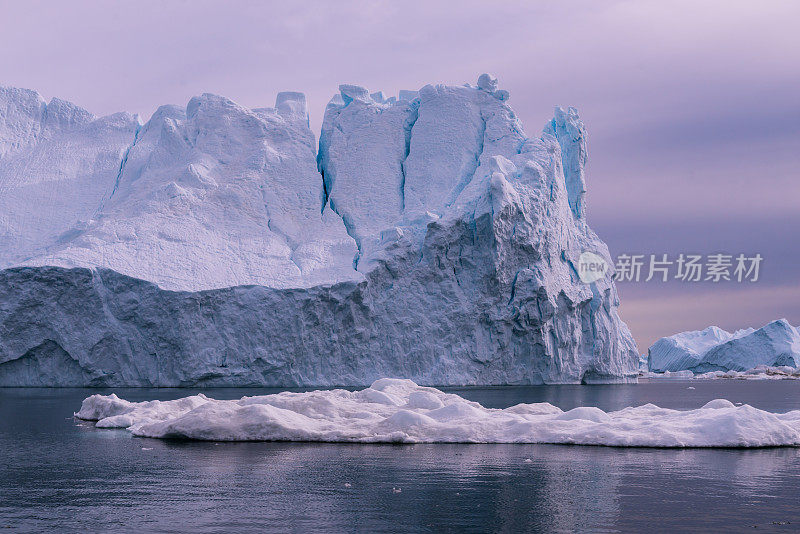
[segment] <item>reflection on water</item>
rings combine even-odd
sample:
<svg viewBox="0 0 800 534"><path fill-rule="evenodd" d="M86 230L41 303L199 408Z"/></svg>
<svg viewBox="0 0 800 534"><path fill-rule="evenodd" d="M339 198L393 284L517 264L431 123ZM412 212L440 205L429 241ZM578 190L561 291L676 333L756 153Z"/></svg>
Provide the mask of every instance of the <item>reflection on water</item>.
<svg viewBox="0 0 800 534"><path fill-rule="evenodd" d="M28 530L155 530L168 531L359 530L376 531L485 530L610 531L741 529L794 530L800 521L796 503L800 473L800 449L715 450L632 449L541 445L392 445L175 442L134 438L125 430L100 430L70 417L90 390L0 390L0 526ZM459 393L490 406L503 407L519 402L553 402L566 410L577 405L596 405L608 410L646 402L678 408L698 406L717 396L777 411L800 408L800 387L786 383L691 383L697 390L687 390L684 382L617 386L470 389ZM180 397L191 392L184 390L128 390L120 395L133 400ZM216 390L208 393L219 398L235 398L264 391Z"/></svg>

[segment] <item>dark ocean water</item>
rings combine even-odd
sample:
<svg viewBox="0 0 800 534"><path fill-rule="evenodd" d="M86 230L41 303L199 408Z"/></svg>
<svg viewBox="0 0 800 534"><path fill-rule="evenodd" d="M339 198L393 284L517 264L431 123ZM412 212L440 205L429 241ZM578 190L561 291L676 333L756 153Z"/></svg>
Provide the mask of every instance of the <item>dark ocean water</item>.
<svg viewBox="0 0 800 534"><path fill-rule="evenodd" d="M22 531L92 532L111 531L211 532L500 531L612 532L691 531L800 531L800 448L706 450L635 449L541 445L395 445L174 442L132 437L126 430L102 430L72 417L84 397L107 389L0 389L0 528ZM777 412L800 409L800 381L717 381L661 381L631 385L448 389L490 407L503 407L522 402L549 402L565 409L588 405L610 410L649 402L676 409L695 408L717 397ZM172 399L200 391L184 389L115 389L116 393L127 400ZM201 391L215 398L233 398L276 391L261 389L215 389Z"/></svg>

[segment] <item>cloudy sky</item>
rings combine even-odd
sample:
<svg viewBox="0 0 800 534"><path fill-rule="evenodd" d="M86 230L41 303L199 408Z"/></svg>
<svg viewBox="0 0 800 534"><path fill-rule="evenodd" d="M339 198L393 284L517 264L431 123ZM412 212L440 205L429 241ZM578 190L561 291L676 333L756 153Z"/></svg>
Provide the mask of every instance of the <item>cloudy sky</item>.
<svg viewBox="0 0 800 534"><path fill-rule="evenodd" d="M632 329L643 353L656 337L715 324L729 329L761 325L779 316L800 324L800 31L800 1L692 1L436 2L247 2L227 1L45 2L0 0L0 84L25 87L75 102L99 115L127 109L146 118L162 103L186 103L191 96L204 92L220 93L248 107L272 106L278 90L299 90L308 94L314 128L318 130L325 104L340 83L355 83L390 94L435 82L460 84L474 81L480 72L495 72L530 135L538 133L556 105L576 105L589 129L588 220L616 256L625 253L761 254L764 258L758 283L627 282L620 284L623 317Z"/></svg>

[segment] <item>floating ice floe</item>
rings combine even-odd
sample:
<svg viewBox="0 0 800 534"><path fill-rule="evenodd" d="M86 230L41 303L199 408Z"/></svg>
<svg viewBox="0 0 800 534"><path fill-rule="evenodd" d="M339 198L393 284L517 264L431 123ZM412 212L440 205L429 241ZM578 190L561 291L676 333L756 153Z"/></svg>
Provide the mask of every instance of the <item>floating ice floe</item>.
<svg viewBox="0 0 800 534"><path fill-rule="evenodd" d="M738 406L720 398L694 410L682 411L662 408L649 404L608 413L596 407L578 407L566 412L548 403L520 404L504 409L489 409L459 396L399 379L379 379L368 388L359 391L333 390L298 393L291 392L229 400L215 400L201 394L171 401L128 402L113 395L93 395L84 400L77 418L97 421L97 428L128 428L134 436L202 440L235 441L310 441L380 443L538 443L639 447L755 447L800 445L800 410L782 414L763 411L748 405Z"/></svg>
<svg viewBox="0 0 800 534"><path fill-rule="evenodd" d="M730 370L726 371L712 371L704 373L695 374L688 370L671 372L657 373L644 371L640 373L640 377L652 379L726 379L753 380L785 380L800 379L800 368L796 368L788 366L780 366L776 367L763 365L760 365L754 368L743 371Z"/></svg>

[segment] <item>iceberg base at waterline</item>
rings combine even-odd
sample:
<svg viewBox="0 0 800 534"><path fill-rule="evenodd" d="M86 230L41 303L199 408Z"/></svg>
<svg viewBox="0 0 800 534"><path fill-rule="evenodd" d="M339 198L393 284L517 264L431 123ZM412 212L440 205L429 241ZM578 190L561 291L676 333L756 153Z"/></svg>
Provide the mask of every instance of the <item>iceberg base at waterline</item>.
<svg viewBox="0 0 800 534"><path fill-rule="evenodd" d="M800 410L780 414L763 411L748 405L737 406L724 399L714 400L697 409L684 411L661 408L651 404L609 412L593 407L578 407L566 412L548 403L520 404L503 409L490 409L456 395L428 387L422 387L409 380L384 378L361 390L319 390L302 393L288 392L230 400L216 400L201 394L170 401L129 402L114 395L93 395L85 399L75 417L96 422L97 428L127 428L133 435L143 437L219 441L299 441L377 443L535 443L637 447L760 447L800 445Z"/></svg>

